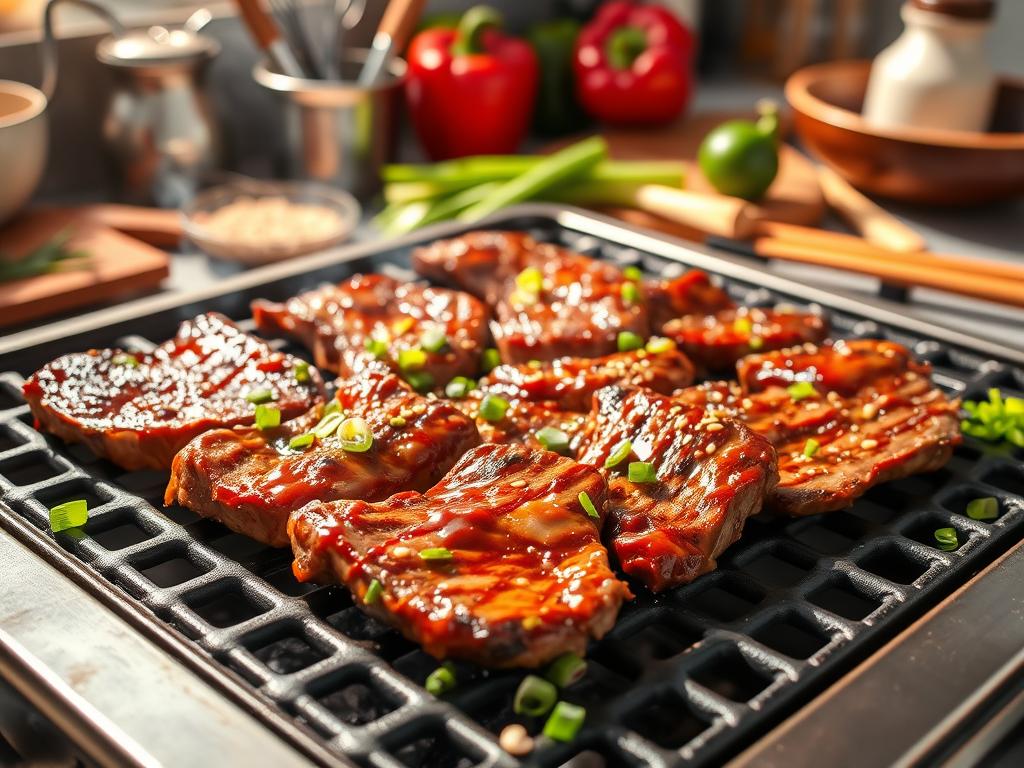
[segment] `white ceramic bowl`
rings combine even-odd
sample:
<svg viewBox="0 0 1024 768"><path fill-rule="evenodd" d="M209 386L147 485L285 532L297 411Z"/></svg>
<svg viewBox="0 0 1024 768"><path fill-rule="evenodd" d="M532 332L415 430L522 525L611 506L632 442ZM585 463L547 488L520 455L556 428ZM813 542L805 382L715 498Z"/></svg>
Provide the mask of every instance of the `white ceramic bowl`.
<svg viewBox="0 0 1024 768"><path fill-rule="evenodd" d="M4 223L23 207L36 189L45 169L47 152L48 128L46 112L47 100L41 91L29 85L9 80L0 80L0 224Z"/></svg>

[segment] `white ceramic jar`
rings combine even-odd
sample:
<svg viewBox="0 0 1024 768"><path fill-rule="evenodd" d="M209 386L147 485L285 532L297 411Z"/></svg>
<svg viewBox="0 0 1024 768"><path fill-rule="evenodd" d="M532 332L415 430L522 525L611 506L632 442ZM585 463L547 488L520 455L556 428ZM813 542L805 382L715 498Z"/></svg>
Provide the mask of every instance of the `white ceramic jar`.
<svg viewBox="0 0 1024 768"><path fill-rule="evenodd" d="M900 10L906 28L899 38L877 56L873 63L863 108L863 116L868 123L879 128L907 127L971 131L985 131L989 127L996 90L996 78L989 62L985 45L987 32L991 25L994 2L990 0L908 0Z"/></svg>

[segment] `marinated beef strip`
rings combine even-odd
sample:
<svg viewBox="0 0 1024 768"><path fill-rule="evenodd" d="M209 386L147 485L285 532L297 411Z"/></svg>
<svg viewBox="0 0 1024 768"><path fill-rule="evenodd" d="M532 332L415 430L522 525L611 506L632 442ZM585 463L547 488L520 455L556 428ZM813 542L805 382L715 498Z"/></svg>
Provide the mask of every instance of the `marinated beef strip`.
<svg viewBox="0 0 1024 768"><path fill-rule="evenodd" d="M288 527L296 559L294 569L298 580L346 584L363 610L395 627L435 657L463 659L491 667L536 667L568 651L584 654L588 640L600 638L612 627L622 601L631 596L626 585L615 577L599 537L607 489L599 472L553 453L509 445L485 445L468 452L437 485L424 493L405 492L378 503L355 501L310 504L292 515ZM585 494L597 516L591 517L580 494Z"/></svg>
<svg viewBox="0 0 1024 768"><path fill-rule="evenodd" d="M656 592L689 582L716 567L716 560L728 546L738 540L747 518L759 512L764 498L777 484L776 454L770 443L737 421L722 419L701 407L686 406L676 399L641 388L613 386L600 390L594 397L594 407L589 417L579 462L600 468L609 485L609 522L605 534L624 571ZM627 473L631 462L650 462L657 476L654 482L631 482ZM611 467L604 466L628 439L628 454Z"/></svg>
<svg viewBox="0 0 1024 768"><path fill-rule="evenodd" d="M346 376L360 372L378 358L404 374L417 373L420 379L409 378L428 389L443 385L456 375L473 376L479 370L481 353L488 341L487 310L477 299L463 292L400 282L384 275L355 275L338 285L328 285L300 294L282 304L259 300L253 303L253 315L262 333L291 337L311 350L319 366ZM425 334L442 344L424 344Z"/></svg>
<svg viewBox="0 0 1024 768"><path fill-rule="evenodd" d="M772 442L779 455L780 482L766 504L770 510L786 515L807 515L845 508L874 485L918 473L933 471L945 464L960 440L958 402L949 400L930 380L930 366L914 362L907 348L891 342L864 340L819 347L810 345L746 358L738 365L740 384L712 383L685 390L681 397L687 402L703 406L724 417L739 419Z"/></svg>
<svg viewBox="0 0 1024 768"><path fill-rule="evenodd" d="M303 414L323 399L323 383L318 372L299 359L272 349L262 340L243 332L220 314L203 314L182 324L175 337L148 353L109 349L64 355L40 369L25 382L22 389L38 427L70 443L84 443L96 454L126 469L168 469L175 454L194 437L210 429L254 423L255 401L265 401L280 410L283 421Z"/></svg>
<svg viewBox="0 0 1024 768"><path fill-rule="evenodd" d="M276 546L287 546L286 523L288 513L314 500L353 499L380 500L400 491L428 489L469 449L479 444L480 438L473 421L446 402L418 395L379 362L341 384L335 397L343 415L365 419L374 439L366 452L345 451L336 428L330 428L319 407L303 417L274 429L262 430L254 428L210 431L191 442L175 457L164 503L177 503L255 539ZM290 448L291 439L317 431L311 444ZM325 417L341 424L341 417Z"/></svg>
<svg viewBox="0 0 1024 768"><path fill-rule="evenodd" d="M766 352L786 348L805 343L820 343L827 337L829 330L827 320L816 314L741 307L707 315L691 314L671 320L662 327L661 333L676 342L704 374L733 370L738 360L751 353L762 351Z"/></svg>
<svg viewBox="0 0 1024 768"><path fill-rule="evenodd" d="M652 314L661 320L677 316L680 310L708 312L732 305L727 296L702 273L691 273L669 282L631 280L617 267L551 244L540 243L524 233L473 232L451 240L439 241L413 252L413 265L421 275L468 290L494 309L492 332L503 360L511 364L558 359L565 356L597 357L617 351L618 334L627 331L645 338L652 334Z"/></svg>

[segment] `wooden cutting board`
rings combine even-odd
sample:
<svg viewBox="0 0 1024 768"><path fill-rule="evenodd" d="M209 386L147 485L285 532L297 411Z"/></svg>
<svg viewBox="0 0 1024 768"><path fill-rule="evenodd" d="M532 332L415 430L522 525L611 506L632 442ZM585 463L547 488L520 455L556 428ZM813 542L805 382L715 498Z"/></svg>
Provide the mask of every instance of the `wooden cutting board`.
<svg viewBox="0 0 1024 768"><path fill-rule="evenodd" d="M602 132L613 158L623 160L672 160L685 162L687 169L685 185L688 190L717 194L701 172L696 161L697 151L705 135L716 126L727 120L739 118L751 119L751 113L711 112L692 116L667 128L626 130L609 129ZM826 212L826 206L815 167L809 159L789 145L783 144L780 149L779 173L763 199L752 210L755 220L781 222L811 226L819 225ZM702 240L707 233L641 211L606 207L603 211L637 224L647 226L689 239ZM572 142L562 140L543 149L549 153Z"/></svg>
<svg viewBox="0 0 1024 768"><path fill-rule="evenodd" d="M63 232L69 234L68 249L88 252L88 258L68 263L57 272L0 283L0 327L15 325L91 304L97 304L155 289L169 274L170 257L167 253L105 225L86 209L67 208L26 212L0 232L0 250L3 258L21 257Z"/></svg>

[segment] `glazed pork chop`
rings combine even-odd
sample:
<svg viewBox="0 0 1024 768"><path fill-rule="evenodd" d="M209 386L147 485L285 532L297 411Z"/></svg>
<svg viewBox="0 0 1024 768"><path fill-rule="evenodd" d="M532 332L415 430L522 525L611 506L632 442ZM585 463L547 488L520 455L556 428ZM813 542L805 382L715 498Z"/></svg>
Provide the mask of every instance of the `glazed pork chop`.
<svg viewBox="0 0 1024 768"><path fill-rule="evenodd" d="M195 436L212 429L253 423L256 402L272 402L285 422L308 411L323 399L323 383L318 372L301 360L271 349L264 341L243 332L221 314L203 314L182 324L175 337L148 353L109 349L64 355L40 369L25 382L22 390L39 427L70 443L85 443L94 453L128 469L168 469L175 454Z"/></svg>
<svg viewBox="0 0 1024 768"><path fill-rule="evenodd" d="M193 440L175 457L164 503L177 503L255 539L276 546L287 546L286 523L288 513L314 500L351 499L380 500L402 490L422 490L431 486L468 450L481 442L473 421L445 402L419 396L379 362L339 386L336 398L340 411L324 415L320 407L300 418L274 429L248 428L210 431ZM370 445L352 438L372 436ZM346 426L364 428L351 434Z"/></svg>
<svg viewBox="0 0 1024 768"><path fill-rule="evenodd" d="M819 347L807 346L745 358L739 365L740 384L711 383L685 390L680 397L689 403L704 406L723 417L739 419L772 442L779 455L780 483L767 501L769 509L785 515L807 515L845 508L874 485L918 473L933 471L944 465L960 440L958 402L949 400L931 381L929 366L915 363L906 347L887 341L860 340Z"/></svg>
<svg viewBox="0 0 1024 768"><path fill-rule="evenodd" d="M690 273L670 282L648 281L629 278L622 269L552 244L538 242L525 233L483 231L437 242L413 251L413 266L422 275L466 290L493 307L492 332L503 360L511 364L550 360L568 356L597 357L615 352L619 333L628 332L647 338L655 324L689 310L706 314L731 305L728 297L701 273Z"/></svg>
<svg viewBox="0 0 1024 768"><path fill-rule="evenodd" d="M601 638L613 625L622 601L630 596L628 588L613 574L599 536L605 505L606 485L596 470L550 452L509 445L485 445L468 452L437 485L424 493L400 493L383 502L343 501L310 504L290 517L289 530L296 558L294 569L299 580L346 584L363 610L395 627L435 657L463 659L491 667L536 667L568 651L584 654L589 638Z"/></svg>
<svg viewBox="0 0 1024 768"><path fill-rule="evenodd" d="M758 512L766 495L777 483L776 456L770 443L737 421L722 419L701 407L693 407L643 388L615 386L600 390L594 397L594 407L589 417L579 461L600 468L609 485L609 524L605 532L623 570L656 592L689 582L716 567L716 560L726 548L739 539L746 519Z"/></svg>
<svg viewBox="0 0 1024 768"><path fill-rule="evenodd" d="M487 311L479 301L463 292L400 282L381 274L355 275L338 285L327 285L301 294L281 304L259 300L252 307L257 326L265 334L291 337L312 351L318 366L347 376L363 370L376 359L383 360L422 390L443 385L456 375L473 376L479 371L480 355L487 342Z"/></svg>

